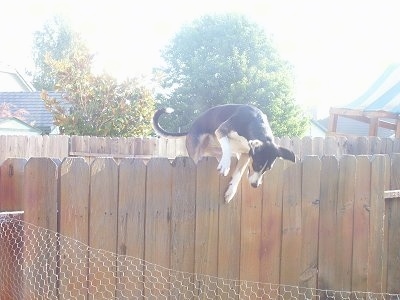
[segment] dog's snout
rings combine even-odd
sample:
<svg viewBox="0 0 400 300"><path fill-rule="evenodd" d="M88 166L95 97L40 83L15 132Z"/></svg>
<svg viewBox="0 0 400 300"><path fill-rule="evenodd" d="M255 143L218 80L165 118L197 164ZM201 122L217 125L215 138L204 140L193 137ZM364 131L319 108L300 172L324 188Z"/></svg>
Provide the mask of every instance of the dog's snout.
<svg viewBox="0 0 400 300"><path fill-rule="evenodd" d="M251 185L253 188L256 188L260 185L256 182L252 182Z"/></svg>
<svg viewBox="0 0 400 300"><path fill-rule="evenodd" d="M262 183L262 174L255 172L253 174L248 177L250 184L253 188L255 188L259 187Z"/></svg>

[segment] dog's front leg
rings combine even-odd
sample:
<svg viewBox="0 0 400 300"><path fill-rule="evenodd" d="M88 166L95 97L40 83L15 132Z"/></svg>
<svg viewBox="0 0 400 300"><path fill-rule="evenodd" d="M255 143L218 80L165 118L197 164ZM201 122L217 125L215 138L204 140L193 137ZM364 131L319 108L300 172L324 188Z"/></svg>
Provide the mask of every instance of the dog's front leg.
<svg viewBox="0 0 400 300"><path fill-rule="evenodd" d="M240 182L244 172L249 162L249 158L248 154L242 154L239 159L235 170L233 174L227 190L224 197L225 198L225 202L228 203L232 200L237 191L238 186Z"/></svg>
<svg viewBox="0 0 400 300"><path fill-rule="evenodd" d="M218 138L218 140L221 146L222 152L222 156L218 166L218 171L225 176L227 176L229 172L230 168L231 160L231 149L229 141L229 138L226 136L222 136L224 137Z"/></svg>

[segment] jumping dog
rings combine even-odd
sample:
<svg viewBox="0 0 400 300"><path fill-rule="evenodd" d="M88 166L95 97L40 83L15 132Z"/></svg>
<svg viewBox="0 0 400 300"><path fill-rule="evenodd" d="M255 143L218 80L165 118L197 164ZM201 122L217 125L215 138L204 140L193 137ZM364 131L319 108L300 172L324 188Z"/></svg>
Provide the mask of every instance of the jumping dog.
<svg viewBox="0 0 400 300"><path fill-rule="evenodd" d="M165 137L179 137L186 136L186 146L188 154L196 164L203 156L215 156L219 161L218 170L222 175L227 176L230 170L231 156L236 155L238 162L224 197L226 202L230 202L234 196L236 192L242 176L248 165L251 159L251 167L248 172L248 178L252 187L257 187L261 185L264 172L272 167L277 157L295 162L295 156L293 152L274 143L274 137L266 115L260 110L254 106L241 104L227 104L210 108L199 116L192 124L190 128L187 132L177 133L169 132L163 129L159 124L159 119L162 114L174 112L172 108L163 108L156 111L153 117L153 128L158 135Z"/></svg>

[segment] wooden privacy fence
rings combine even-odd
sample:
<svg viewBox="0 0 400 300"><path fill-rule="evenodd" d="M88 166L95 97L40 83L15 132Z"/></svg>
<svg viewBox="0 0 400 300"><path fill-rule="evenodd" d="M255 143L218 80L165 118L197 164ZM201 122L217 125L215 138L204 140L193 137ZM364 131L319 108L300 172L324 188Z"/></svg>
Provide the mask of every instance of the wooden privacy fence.
<svg viewBox="0 0 400 300"><path fill-rule="evenodd" d="M222 200L229 178L218 176L216 159L210 158L202 159L197 166L187 157L176 158L171 164L167 158L152 158L146 163L141 159L126 158L117 163L112 158L98 158L89 165L83 158L67 158L61 162L47 158L9 159L0 166L0 211L23 210L25 222L58 232L63 236L79 241L91 248L142 259L145 264L157 264L169 269L224 278L332 290L400 293L400 204L397 198L384 200L385 190L400 188L400 154L391 155L355 156L345 155L339 160L333 156L308 156L296 164L278 160L271 171L266 173L262 187L255 189L249 186L247 179L243 179L236 196L228 205ZM90 273L91 263L78 265L87 270L88 277L83 277L98 289L116 289L112 283L121 273L115 270L109 280L110 286L96 286L96 274ZM60 273L65 268L76 268L71 260L64 261L61 254ZM61 289L69 289L72 285L61 285ZM36 259L46 259L44 254Z"/></svg>
<svg viewBox="0 0 400 300"><path fill-rule="evenodd" d="M34 157L48 157L62 159L71 156L85 157L89 162L98 157L113 157L116 159L120 159L128 157L142 157L146 158L155 157L167 157L172 159L178 156L186 156L185 138L169 139L152 137L134 138L121 138L78 136L70 136L57 135L53 136L0 136L0 163L11 157L27 158ZM364 154L387 154L395 152L400 152L400 139L396 139L372 137L349 137L329 136L325 138L317 137L313 138L309 137L299 138L276 138L276 142L281 145L293 150L298 158L302 158L309 155L316 155L320 157L324 155L334 155L339 158L345 154L359 155Z"/></svg>

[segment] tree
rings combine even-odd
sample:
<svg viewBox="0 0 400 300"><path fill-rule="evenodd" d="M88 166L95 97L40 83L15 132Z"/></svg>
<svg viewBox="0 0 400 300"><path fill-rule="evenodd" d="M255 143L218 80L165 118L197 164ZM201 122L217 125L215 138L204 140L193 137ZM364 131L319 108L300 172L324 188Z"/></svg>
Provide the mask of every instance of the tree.
<svg viewBox="0 0 400 300"><path fill-rule="evenodd" d="M42 91L42 97L48 110L54 115L55 124L59 126L62 133L70 135L115 136L143 136L151 133L151 118L154 112L154 100L149 90L139 84L137 80L129 79L120 84L112 77L106 74L98 75L92 74L91 70L93 58L85 46L75 47L64 59L56 60L47 54L46 61L52 71L51 76L56 79L56 89L63 92L64 96L62 100L49 97L46 91Z"/></svg>
<svg viewBox="0 0 400 300"><path fill-rule="evenodd" d="M161 78L161 86L166 93L159 95L161 101L160 105L169 105L181 112L172 123L163 124L173 130L177 130L181 124L190 124L199 113L215 105L227 103L244 103L256 105L267 114L274 132L277 136L294 136L301 135L306 128L307 120L299 106L294 101L292 93L293 87L293 77L291 67L287 62L281 59L271 40L266 34L262 28L239 15L229 14L225 15L205 16L182 28L162 52L162 56L165 62L165 66L159 69L157 75Z"/></svg>
<svg viewBox="0 0 400 300"><path fill-rule="evenodd" d="M82 44L83 42L79 34L73 31L68 23L61 16L55 16L55 17L47 21L41 30L34 32L33 37L33 43L32 52L34 64L34 70L28 72L32 77L32 85L38 90L53 90L57 79L51 76L51 67L46 62L46 56L50 55L54 59L59 60L67 56L68 53L78 44Z"/></svg>

